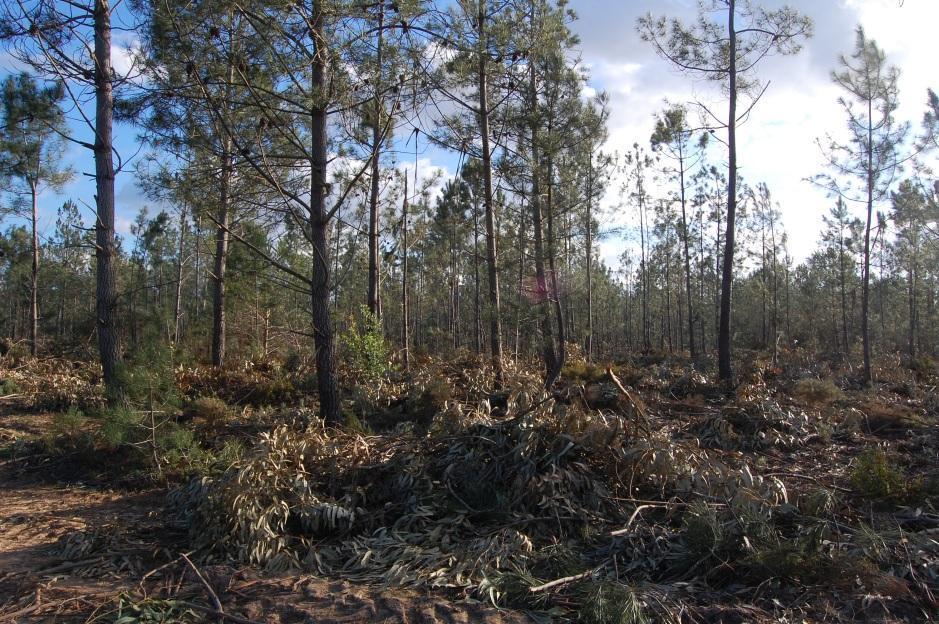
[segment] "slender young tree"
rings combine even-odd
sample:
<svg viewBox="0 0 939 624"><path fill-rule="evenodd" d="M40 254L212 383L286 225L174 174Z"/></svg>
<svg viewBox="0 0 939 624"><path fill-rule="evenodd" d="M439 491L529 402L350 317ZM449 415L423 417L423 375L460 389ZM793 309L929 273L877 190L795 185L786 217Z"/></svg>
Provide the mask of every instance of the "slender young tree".
<svg viewBox="0 0 939 624"><path fill-rule="evenodd" d="M898 191L892 194L892 211L890 216L895 225L897 234L893 245L896 256L906 273L907 285L907 306L908 322L907 353L910 366L914 366L918 354L917 349L919 338L919 302L923 279L923 257L931 250L924 243L927 239L927 208L926 199L913 181L905 180L899 186Z"/></svg>
<svg viewBox="0 0 939 624"><path fill-rule="evenodd" d="M822 242L830 248L837 257L838 284L840 304L841 328L841 337L840 346L843 354L847 356L850 350L848 312L848 287L849 271L851 276L855 275L854 249L856 244L855 232L859 230L861 226L860 221L850 216L847 205L840 196L836 203L823 218L826 227L822 234Z"/></svg>
<svg viewBox="0 0 939 624"><path fill-rule="evenodd" d="M801 48L802 42L812 34L812 21L788 6L770 12L746 0L710 0L700 4L698 19L694 24L687 25L676 19L646 15L638 20L638 29L643 39L651 43L658 54L684 72L719 83L727 96L727 115L722 117L702 105L708 125L715 129L727 130L728 159L726 229L722 272L718 346L719 377L728 382L733 376L731 357L731 305L738 191L737 129L767 88L755 75L759 62L770 54L796 54ZM713 13L722 13L725 17L724 22L712 21L708 15ZM749 105L738 106L741 96L750 99Z"/></svg>
<svg viewBox="0 0 939 624"><path fill-rule="evenodd" d="M695 338L695 325L697 321L693 301L691 267L691 239L687 202L687 184L688 172L697 167L702 162L704 149L707 145L707 134L701 133L696 141L694 134L687 121L687 109L683 106L672 106L662 113L657 120L655 130L651 138L653 149L666 154L675 164L674 176L679 186L677 196L681 209L681 236L684 258L687 316L689 339L689 349L692 360L697 359L697 346Z"/></svg>
<svg viewBox="0 0 939 624"><path fill-rule="evenodd" d="M38 304L40 257L39 218L39 194L47 188L60 189L71 177L70 169L62 167L61 162L64 145L60 138L64 131L64 118L60 103L65 96L61 82L42 88L27 74L6 77L2 86L2 111L0 121L0 174L13 178L25 186L28 203L21 202L19 197L14 197L14 211L25 214L31 225L30 317L29 322L30 352L34 357L37 353L39 329L39 309Z"/></svg>
<svg viewBox="0 0 939 624"><path fill-rule="evenodd" d="M886 55L859 25L856 32L855 50L849 55L840 57L841 69L832 73L832 81L846 92L839 100L847 116L848 140L842 143L830 136L822 146L831 172L816 177L816 181L832 193L850 202L862 203L866 209L862 266L861 330L863 347L863 383L870 384L873 380L871 366L870 307L872 232L875 205L886 198L901 164L900 149L908 133L909 125L897 123L894 117L898 104L898 88L899 70L887 63Z"/></svg>
<svg viewBox="0 0 939 624"><path fill-rule="evenodd" d="M120 335L118 320L117 262L118 254L115 232L115 176L122 163L115 167L113 134L114 89L127 82L129 77L115 72L112 63L112 13L115 9L108 0L90 0L62 3L49 0L26 0L2 4L0 11L0 39L11 44L13 54L43 77L61 81L68 98L78 111L89 136L83 139L70 135L71 140L93 152L95 165L96 328L104 382L111 402L120 402L123 396L118 371L121 362Z"/></svg>

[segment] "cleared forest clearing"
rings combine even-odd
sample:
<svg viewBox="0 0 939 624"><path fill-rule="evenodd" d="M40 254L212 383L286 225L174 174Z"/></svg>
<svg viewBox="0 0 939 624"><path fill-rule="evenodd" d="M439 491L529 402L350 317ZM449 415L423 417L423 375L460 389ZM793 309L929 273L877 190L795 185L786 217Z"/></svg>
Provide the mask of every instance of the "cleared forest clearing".
<svg viewBox="0 0 939 624"><path fill-rule="evenodd" d="M34 412L68 395L85 401L90 415L102 389L85 378L88 368L59 360L26 360L3 374L21 392L5 402L2 426L4 507L0 521L1 616L12 621L201 621L223 616L237 622L337 621L446 622L580 621L584 622L923 621L932 617L939 580L939 486L935 375L878 369L882 381L874 390L852 385L844 370L813 370L799 353L785 353L776 364L757 358L745 367L743 383L730 393L677 361L649 357L604 368L576 361L565 369L559 390L545 395L536 376L511 369L505 390L493 391L487 365L468 355L448 363L426 359L408 376L392 374L362 390L343 427L324 429L312 404L286 403L305 371L264 362L230 371L176 368L175 386L189 392L154 439L144 418L115 443L114 422L71 412ZM246 398L242 402L204 399L229 392Z"/></svg>

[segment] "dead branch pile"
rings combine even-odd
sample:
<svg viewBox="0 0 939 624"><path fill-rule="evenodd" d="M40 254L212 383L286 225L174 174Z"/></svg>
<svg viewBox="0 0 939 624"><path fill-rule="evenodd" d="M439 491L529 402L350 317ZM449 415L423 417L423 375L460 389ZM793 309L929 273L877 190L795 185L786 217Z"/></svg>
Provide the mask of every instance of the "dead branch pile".
<svg viewBox="0 0 939 624"><path fill-rule="evenodd" d="M665 509L682 508L696 501L709 510L712 503L741 515L771 522L775 509L788 501L785 487L777 479L763 479L746 467L730 468L694 445L674 442L663 434L630 436L628 418L527 397L521 392L509 401L510 418L489 418L485 406L466 412L451 405L438 415L431 435L364 436L318 429L301 432L282 426L263 436L255 452L217 479L195 479L172 495L172 502L189 524L194 542L212 560L230 558L276 571L299 569L392 586L427 586L459 588L496 600L521 585L534 588L573 567L585 578L619 569L641 580L667 577L680 568L672 560L686 556L681 523L624 532L642 510L636 501L651 496Z"/></svg>

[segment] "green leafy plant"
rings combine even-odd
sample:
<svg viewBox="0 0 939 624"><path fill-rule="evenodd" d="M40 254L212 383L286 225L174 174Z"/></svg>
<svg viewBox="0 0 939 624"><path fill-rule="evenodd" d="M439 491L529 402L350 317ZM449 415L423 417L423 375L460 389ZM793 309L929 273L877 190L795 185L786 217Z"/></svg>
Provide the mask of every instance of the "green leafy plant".
<svg viewBox="0 0 939 624"><path fill-rule="evenodd" d="M0 396L5 396L18 394L22 392L21 388L14 380L10 379L4 379L0 381Z"/></svg>
<svg viewBox="0 0 939 624"><path fill-rule="evenodd" d="M64 437L73 438L85 432L87 425L87 419L81 410L73 406L69 408L66 412L60 412L53 415L52 422L52 434L56 437Z"/></svg>
<svg viewBox="0 0 939 624"><path fill-rule="evenodd" d="M345 360L354 374L362 380L367 382L376 380L387 372L389 365L389 348L381 329L380 319L371 313L363 306L358 313L359 321L353 316L348 330L341 335L341 343Z"/></svg>
<svg viewBox="0 0 939 624"><path fill-rule="evenodd" d="M861 496L883 503L894 502L903 498L907 492L908 488L905 478L901 470L892 463L882 449L868 449L859 456L851 477L851 483L853 487Z"/></svg>
<svg viewBox="0 0 939 624"><path fill-rule="evenodd" d="M164 600L149 598L142 600L136 600L125 594L121 594L117 599L116 610L112 613L114 617L113 624L192 624L205 620L201 615L176 600Z"/></svg>

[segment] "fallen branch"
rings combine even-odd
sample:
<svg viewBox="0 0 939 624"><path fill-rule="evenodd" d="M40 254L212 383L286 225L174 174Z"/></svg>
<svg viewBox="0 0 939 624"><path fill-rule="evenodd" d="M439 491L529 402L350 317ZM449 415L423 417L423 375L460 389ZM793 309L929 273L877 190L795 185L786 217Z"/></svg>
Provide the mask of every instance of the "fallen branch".
<svg viewBox="0 0 939 624"><path fill-rule="evenodd" d="M607 365L606 372L614 385L630 404L635 417L636 430L640 430L648 436L651 434L648 418L644 404L640 401L632 396L618 377L614 373L611 365Z"/></svg>
<svg viewBox="0 0 939 624"><path fill-rule="evenodd" d="M532 587L529 590L530 593L536 593L552 589L553 588L588 578L596 574L605 568L611 561L607 561L597 567L584 573L571 576L560 578L538 586Z"/></svg>
<svg viewBox="0 0 939 624"><path fill-rule="evenodd" d="M98 557L75 561L67 562L45 569L37 571L39 574L48 575L66 571L87 565L104 562L105 558L101 556Z"/></svg>
<svg viewBox="0 0 939 624"><path fill-rule="evenodd" d="M262 623L218 610L213 608L203 606L198 604L185 601L175 601L179 604L188 608L197 610L207 614L216 616L224 620L226 619L239 624L262 624Z"/></svg>
<svg viewBox="0 0 939 624"><path fill-rule="evenodd" d="M611 532L610 535L614 537L624 535L630 532L631 525L638 515L644 509L661 506L659 505L649 504L645 504L637 507L632 514L623 528Z"/></svg>
<svg viewBox="0 0 939 624"><path fill-rule="evenodd" d="M138 583L138 587L142 588L144 583L148 578L173 565L177 563L183 556L187 556L192 553L187 553L178 557L151 570L143 575Z"/></svg>
<svg viewBox="0 0 939 624"><path fill-rule="evenodd" d="M557 579L539 586L532 587L529 589L530 593L536 593L548 590L552 588L588 578L595 574L598 570L591 570L580 574Z"/></svg>
<svg viewBox="0 0 939 624"><path fill-rule="evenodd" d="M211 586L199 570L186 554L184 553L180 556L189 565L196 575L198 579L204 587L209 595L219 616L223 617L227 617L224 612L221 602L219 598Z"/></svg>

